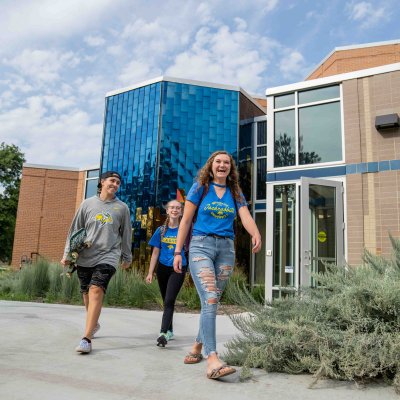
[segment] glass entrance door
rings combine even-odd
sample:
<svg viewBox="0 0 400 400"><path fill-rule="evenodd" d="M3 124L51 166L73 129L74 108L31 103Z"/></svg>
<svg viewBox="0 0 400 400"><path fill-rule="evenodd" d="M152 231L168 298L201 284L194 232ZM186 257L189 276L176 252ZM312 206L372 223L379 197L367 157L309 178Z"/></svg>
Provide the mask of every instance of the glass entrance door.
<svg viewBox="0 0 400 400"><path fill-rule="evenodd" d="M315 279L311 276L311 272L324 272L327 263L343 264L344 260L344 231L343 208L343 186L342 182L332 181L319 179L301 178L301 209L300 216L301 220L300 229L300 286L316 286Z"/></svg>

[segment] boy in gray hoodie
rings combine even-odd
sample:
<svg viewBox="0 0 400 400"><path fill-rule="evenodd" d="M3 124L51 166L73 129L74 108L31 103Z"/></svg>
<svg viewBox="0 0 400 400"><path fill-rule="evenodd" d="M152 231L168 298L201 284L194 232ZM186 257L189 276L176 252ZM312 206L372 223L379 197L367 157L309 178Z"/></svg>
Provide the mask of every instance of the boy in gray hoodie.
<svg viewBox="0 0 400 400"><path fill-rule="evenodd" d="M92 349L91 340L100 327L98 321L101 311L104 295L110 280L114 274L120 262L122 268L128 268L132 262L131 243L132 232L129 209L125 203L118 199L115 195L121 185L121 176L116 171L107 171L101 175L99 183L99 194L83 201L73 220L69 231L61 264L66 266L70 263L66 258L70 248L70 236L82 227L86 230L86 241L90 242L91 246L84 249L79 253L77 271L84 302L87 311L86 326L84 335L75 351L82 353L90 353Z"/></svg>

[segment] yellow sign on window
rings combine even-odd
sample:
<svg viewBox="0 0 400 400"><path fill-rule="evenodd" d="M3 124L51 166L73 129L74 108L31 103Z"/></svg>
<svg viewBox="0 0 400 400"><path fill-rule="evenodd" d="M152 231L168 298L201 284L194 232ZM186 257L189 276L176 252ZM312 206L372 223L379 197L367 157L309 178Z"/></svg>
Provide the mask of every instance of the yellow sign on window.
<svg viewBox="0 0 400 400"><path fill-rule="evenodd" d="M322 243L326 242L327 238L327 235L325 231L322 231L318 232L318 241Z"/></svg>

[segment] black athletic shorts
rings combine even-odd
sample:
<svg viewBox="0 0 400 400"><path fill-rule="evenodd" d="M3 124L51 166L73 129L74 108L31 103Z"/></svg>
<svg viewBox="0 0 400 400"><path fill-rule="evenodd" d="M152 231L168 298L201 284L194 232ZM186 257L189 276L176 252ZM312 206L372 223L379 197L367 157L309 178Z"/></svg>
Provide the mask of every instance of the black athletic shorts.
<svg viewBox="0 0 400 400"><path fill-rule="evenodd" d="M116 270L114 267L108 264L100 264L93 267L85 267L77 266L77 273L80 283L80 289L81 293L87 294L90 286L94 285L102 288L105 294L108 285L113 275L115 274Z"/></svg>

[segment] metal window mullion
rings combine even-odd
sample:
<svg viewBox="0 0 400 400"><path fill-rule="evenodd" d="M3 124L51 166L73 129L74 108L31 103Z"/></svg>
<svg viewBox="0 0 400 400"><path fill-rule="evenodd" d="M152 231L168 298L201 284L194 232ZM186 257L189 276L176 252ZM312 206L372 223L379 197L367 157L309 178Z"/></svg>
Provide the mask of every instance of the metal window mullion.
<svg viewBox="0 0 400 400"><path fill-rule="evenodd" d="M299 166L299 142L300 144L299 135L299 128L298 124L299 120L298 115L298 93L296 90L295 95L295 142L295 166Z"/></svg>

